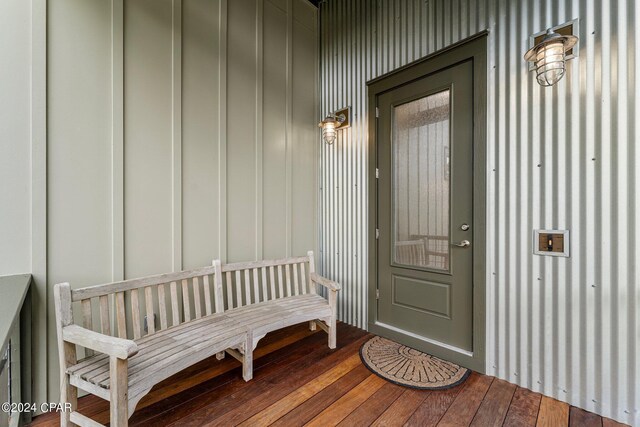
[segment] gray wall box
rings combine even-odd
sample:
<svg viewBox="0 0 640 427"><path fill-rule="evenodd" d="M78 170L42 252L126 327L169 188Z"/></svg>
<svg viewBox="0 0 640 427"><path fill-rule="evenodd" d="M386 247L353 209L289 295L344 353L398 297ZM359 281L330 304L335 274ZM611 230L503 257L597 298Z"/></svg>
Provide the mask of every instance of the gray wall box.
<svg viewBox="0 0 640 427"><path fill-rule="evenodd" d="M538 255L550 256L569 257L570 255L570 235L569 230L534 230L533 235L533 254Z"/></svg>
<svg viewBox="0 0 640 427"><path fill-rule="evenodd" d="M640 19L640 8L634 0L590 2L579 1L429 0L328 1L321 3L321 116L344 105L352 105L353 121L332 146L323 146L321 154L321 241L323 273L343 285L339 303L341 320L362 327L366 327L367 251L367 139L366 82L380 75L488 28L487 265L487 373L626 423L640 425L640 252L635 247L640 238L640 184L637 124L640 118L640 37L635 29ZM568 62L566 77L551 89L544 89L536 83L523 58L531 34L575 18L580 19L580 56ZM571 258L533 256L531 248L531 229L555 227L571 230Z"/></svg>

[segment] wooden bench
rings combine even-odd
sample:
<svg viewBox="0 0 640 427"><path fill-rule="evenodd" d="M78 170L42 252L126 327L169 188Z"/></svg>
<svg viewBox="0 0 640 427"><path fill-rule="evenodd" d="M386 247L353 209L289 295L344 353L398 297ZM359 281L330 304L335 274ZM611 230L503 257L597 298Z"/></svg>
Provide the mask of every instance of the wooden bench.
<svg viewBox="0 0 640 427"><path fill-rule="evenodd" d="M71 403L72 412L61 413L61 425L100 426L96 422L77 412L77 390L81 389L109 401L111 426L125 426L139 401L159 382L202 360L215 355L220 359L227 353L241 361L243 379L248 382L252 377L252 353L259 340L269 332L295 324L309 321L312 330L318 325L328 333L330 349L336 347L336 304L339 285L315 273L313 253L309 252L307 256L279 260L224 264L216 260L211 267L118 282L72 290L67 282L54 286L54 294L61 377L61 403ZM82 319L82 326L75 324L73 304ZM318 285L327 289L327 300L318 293Z"/></svg>

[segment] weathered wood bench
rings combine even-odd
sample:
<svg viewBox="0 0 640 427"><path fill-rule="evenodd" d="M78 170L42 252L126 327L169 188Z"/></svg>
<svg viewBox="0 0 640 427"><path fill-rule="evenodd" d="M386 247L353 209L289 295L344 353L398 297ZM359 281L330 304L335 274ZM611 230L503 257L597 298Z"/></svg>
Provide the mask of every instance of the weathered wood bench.
<svg viewBox="0 0 640 427"><path fill-rule="evenodd" d="M72 290L68 283L57 284L54 289L61 378L61 403L71 403L72 412L61 414L61 425L100 426L96 422L77 412L77 390L81 389L109 401L111 426L126 426L140 399L148 393L154 385L195 363L215 355L220 359L227 353L241 361L244 381L252 379L252 353L259 340L267 333L291 325L308 321L312 330L318 325L328 333L330 349L336 346L336 302L339 285L315 273L313 253L309 252L307 256L287 259L221 265L216 259L211 267L130 280ZM74 302L83 320L81 326L74 323ZM318 284L327 289L327 299L318 294Z"/></svg>

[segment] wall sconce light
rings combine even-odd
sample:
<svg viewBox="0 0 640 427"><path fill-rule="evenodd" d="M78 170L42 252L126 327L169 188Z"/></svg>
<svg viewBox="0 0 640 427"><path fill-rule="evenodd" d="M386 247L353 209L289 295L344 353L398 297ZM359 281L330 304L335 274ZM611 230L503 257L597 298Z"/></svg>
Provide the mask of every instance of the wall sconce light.
<svg viewBox="0 0 640 427"><path fill-rule="evenodd" d="M533 42L534 46L528 50L524 57L525 60L533 63L537 81L542 86L551 86L558 82L564 76L566 68L565 65L566 60L574 57L576 55L566 55L571 50L573 54L573 49L579 39L573 33L575 21L570 24L554 28L548 29L544 35L533 36Z"/></svg>
<svg viewBox="0 0 640 427"><path fill-rule="evenodd" d="M322 129L322 135L325 142L330 145L335 142L337 135L337 128L343 129L350 126L350 106L330 114L317 125Z"/></svg>

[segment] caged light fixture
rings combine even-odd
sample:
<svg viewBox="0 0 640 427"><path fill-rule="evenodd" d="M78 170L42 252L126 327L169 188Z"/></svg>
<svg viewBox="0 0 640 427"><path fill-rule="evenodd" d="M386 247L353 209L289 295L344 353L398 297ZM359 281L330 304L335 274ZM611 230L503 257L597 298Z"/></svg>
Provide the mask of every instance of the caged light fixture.
<svg viewBox="0 0 640 427"><path fill-rule="evenodd" d="M528 50L524 57L525 60L533 63L537 81L541 86L551 86L561 80L565 73L566 69L565 64L567 59L566 55L568 51L572 50L578 41L578 37L571 35L562 35L550 28L544 36L535 46Z"/></svg>
<svg viewBox="0 0 640 427"><path fill-rule="evenodd" d="M335 142L337 135L337 130L338 128L342 129L350 126L350 108L348 107L329 114L324 120L322 120L318 125L322 130L322 137L325 142L330 145Z"/></svg>

